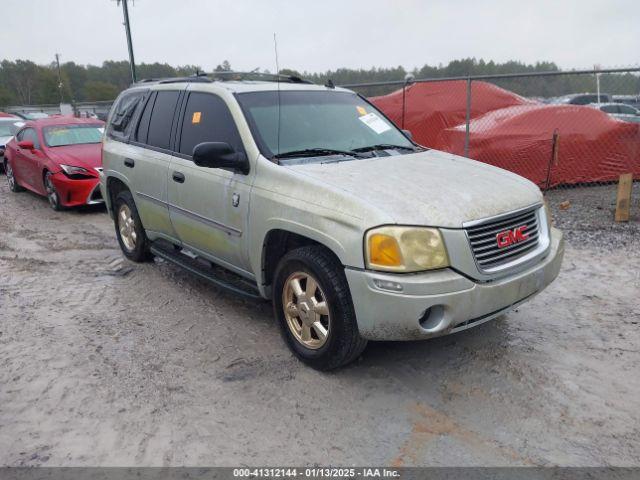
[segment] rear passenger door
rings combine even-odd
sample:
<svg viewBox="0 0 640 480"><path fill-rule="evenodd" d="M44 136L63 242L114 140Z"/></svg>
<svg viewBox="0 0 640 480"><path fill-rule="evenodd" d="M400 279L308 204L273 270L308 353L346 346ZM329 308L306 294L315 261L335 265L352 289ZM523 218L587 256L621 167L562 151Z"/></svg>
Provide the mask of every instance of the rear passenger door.
<svg viewBox="0 0 640 480"><path fill-rule="evenodd" d="M247 276L248 262L242 248L242 237L245 233L249 203L250 176L223 169L215 169L196 166L192 160L193 147L202 142L227 142L243 155L244 148L234 120L225 102L220 96L207 92L192 91L186 93L176 140L176 152L169 169L168 195L171 221L175 230L183 244L217 263Z"/></svg>
<svg viewBox="0 0 640 480"><path fill-rule="evenodd" d="M167 181L168 171L172 156L172 145L175 132L178 106L183 92L179 90L159 90L153 92L147 101L130 143L134 148L130 155L128 167L134 179L133 184L135 188L136 205L142 222L151 239L157 236L166 238L175 242L177 237L171 224L167 202Z"/></svg>

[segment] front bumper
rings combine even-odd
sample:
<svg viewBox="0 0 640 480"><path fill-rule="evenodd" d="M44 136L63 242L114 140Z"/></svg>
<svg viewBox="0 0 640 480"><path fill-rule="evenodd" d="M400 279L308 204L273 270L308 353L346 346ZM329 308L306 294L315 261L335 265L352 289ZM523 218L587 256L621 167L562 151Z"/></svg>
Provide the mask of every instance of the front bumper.
<svg viewBox="0 0 640 480"><path fill-rule="evenodd" d="M523 271L495 281L478 283L450 269L410 275L390 274L346 268L345 272L351 292L360 334L369 340L408 340L430 338L456 332L481 324L506 312L540 292L556 278L560 269L564 252L564 242L562 232L552 228L548 254L536 264ZM395 282L403 287L401 293L383 290L376 286L374 280Z"/></svg>
<svg viewBox="0 0 640 480"><path fill-rule="evenodd" d="M84 179L72 179L68 177L60 171L52 176L52 181L60 197L63 206L70 207L103 203L103 200L99 186L99 178L95 177Z"/></svg>

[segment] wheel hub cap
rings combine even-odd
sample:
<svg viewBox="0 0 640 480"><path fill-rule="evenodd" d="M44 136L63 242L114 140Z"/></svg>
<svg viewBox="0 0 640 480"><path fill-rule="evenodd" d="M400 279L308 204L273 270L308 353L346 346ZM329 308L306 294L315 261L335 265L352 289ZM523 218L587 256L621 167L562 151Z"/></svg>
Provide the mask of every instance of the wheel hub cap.
<svg viewBox="0 0 640 480"><path fill-rule="evenodd" d="M296 340L306 347L312 349L321 348L327 341L331 326L331 320L325 295L315 279L310 275L304 272L295 272L286 280L283 291L283 304L285 317L288 327Z"/></svg>
<svg viewBox="0 0 640 480"><path fill-rule="evenodd" d="M49 175L47 175L45 179L45 185L48 199L51 205L55 207L57 204L57 193Z"/></svg>
<svg viewBox="0 0 640 480"><path fill-rule="evenodd" d="M125 247L129 251L133 251L136 245L137 235L135 229L135 222L131 213L131 211L127 205L122 205L119 210L118 215L118 225L120 236Z"/></svg>
<svg viewBox="0 0 640 480"><path fill-rule="evenodd" d="M7 161L6 166L6 171L7 181L9 185L9 187L13 189L14 185L14 178L13 174L12 169L9 163Z"/></svg>

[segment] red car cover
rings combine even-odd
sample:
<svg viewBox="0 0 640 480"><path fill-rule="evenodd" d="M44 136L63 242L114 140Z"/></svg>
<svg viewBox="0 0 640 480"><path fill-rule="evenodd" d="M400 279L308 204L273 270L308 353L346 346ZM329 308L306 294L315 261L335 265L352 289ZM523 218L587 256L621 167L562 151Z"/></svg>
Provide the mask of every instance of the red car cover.
<svg viewBox="0 0 640 480"><path fill-rule="evenodd" d="M529 100L487 82L473 81L472 90L469 157L513 171L544 187L549 174L549 186L617 180L621 173L633 173L635 178L640 178L640 124L619 121L596 109L585 106L561 105L548 105ZM409 86L406 91L404 127L412 132L415 141L429 147L462 155L464 151L466 105L466 81L445 81L430 83L420 83ZM388 95L369 99L398 125L402 127L402 89ZM552 161L553 134L556 129L559 135L557 161Z"/></svg>

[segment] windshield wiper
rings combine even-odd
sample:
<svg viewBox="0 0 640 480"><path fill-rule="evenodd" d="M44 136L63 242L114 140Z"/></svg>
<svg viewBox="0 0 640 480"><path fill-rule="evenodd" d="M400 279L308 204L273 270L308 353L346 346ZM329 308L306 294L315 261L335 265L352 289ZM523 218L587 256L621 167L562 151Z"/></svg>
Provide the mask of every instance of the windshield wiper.
<svg viewBox="0 0 640 480"><path fill-rule="evenodd" d="M412 146L408 146L389 144L375 144L377 145L372 145L364 147L356 148L351 151L356 152L366 152L378 150L396 149L405 150L418 151L418 148Z"/></svg>
<svg viewBox="0 0 640 480"><path fill-rule="evenodd" d="M354 157L359 157L360 155L355 151L349 151L325 148L311 148L309 149L304 149L285 152L278 154L274 155L273 158L279 158L306 157L319 156L338 155L342 155Z"/></svg>

